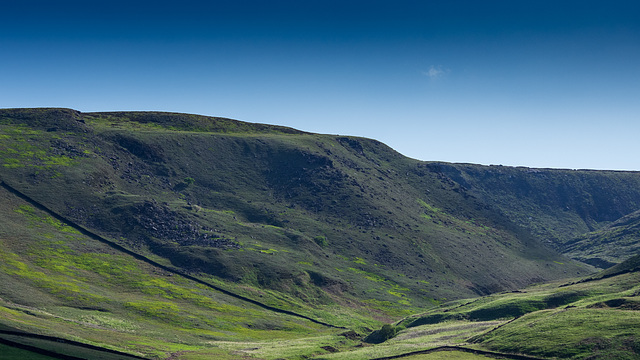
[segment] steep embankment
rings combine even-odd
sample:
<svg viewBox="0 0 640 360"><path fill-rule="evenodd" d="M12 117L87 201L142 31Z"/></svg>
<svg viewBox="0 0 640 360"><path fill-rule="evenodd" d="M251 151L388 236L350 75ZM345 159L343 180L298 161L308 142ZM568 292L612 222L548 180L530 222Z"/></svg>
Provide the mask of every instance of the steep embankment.
<svg viewBox="0 0 640 360"><path fill-rule="evenodd" d="M547 243L570 257L598 266L605 267L628 258L637 250L635 238L637 233L633 224L639 215L628 215L640 209L640 174L635 172L516 168L499 166L485 166L461 164L430 163L429 166L460 186L466 192L476 197L503 215L513 224L532 234L539 240Z"/></svg>
<svg viewBox="0 0 640 360"><path fill-rule="evenodd" d="M166 358L178 348L203 357L224 358L233 350L211 346L212 342L243 342L273 339L307 338L332 335L336 329L284 310L276 309L170 269L124 249L83 229L63 222L56 216L10 191L0 186L0 313L0 342L32 351L43 348L46 355L66 359L107 359ZM354 313L349 324L357 326L364 318Z"/></svg>
<svg viewBox="0 0 640 360"><path fill-rule="evenodd" d="M353 302L355 306L373 306L387 313L413 305L420 306L442 299L509 289L532 283L585 272L545 247L494 209L490 202L472 195L428 164L406 158L377 141L359 138L310 134L286 128L180 114L148 113L104 113L86 114L64 109L2 110L2 179L52 210L129 249L185 271L252 286L284 292L313 305L324 306L338 300Z"/></svg>

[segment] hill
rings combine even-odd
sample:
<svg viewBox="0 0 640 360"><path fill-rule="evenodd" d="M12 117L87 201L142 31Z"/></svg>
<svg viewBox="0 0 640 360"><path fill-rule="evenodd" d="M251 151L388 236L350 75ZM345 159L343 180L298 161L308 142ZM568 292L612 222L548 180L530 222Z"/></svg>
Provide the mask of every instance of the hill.
<svg viewBox="0 0 640 360"><path fill-rule="evenodd" d="M242 350L247 343L277 339L286 346L288 340L321 337L340 337L336 334L344 331L284 312L234 294L221 291L215 286L169 270L154 262L126 251L59 220L46 211L0 187L1 239L0 260L0 344L10 344L12 349L26 347L15 358L31 358L34 348L56 358L95 359L166 358L182 352L192 355L235 359L233 352ZM318 351L319 345L311 340L308 349L297 348L300 354ZM210 344L236 342L223 348ZM358 324L358 315L350 317Z"/></svg>
<svg viewBox="0 0 640 360"><path fill-rule="evenodd" d="M603 271L598 273L588 279L597 279L609 277L621 274L640 271L640 254L632 257Z"/></svg>
<svg viewBox="0 0 640 360"><path fill-rule="evenodd" d="M407 159L376 140L302 133L295 130L192 115L152 113L120 113L86 114L64 109L3 110L3 163L1 176L3 181L66 218L119 243L127 248L153 257L168 265L223 280L282 291L303 298L313 294L314 302L345 294L395 303L425 305L425 294L431 301L498 291L587 271L561 258L507 218L493 210L490 203L474 197L429 164ZM640 198L637 188L631 195Z"/></svg>
<svg viewBox="0 0 640 360"><path fill-rule="evenodd" d="M386 322L455 299L513 290L535 283L591 274L592 266L572 261L557 252L574 238L591 230L604 229L618 219L639 209L640 201L639 173L515 168L418 161L404 157L378 141L355 137L313 134L289 128L186 114L146 112L83 113L68 109L0 109L0 191L3 201L0 213L0 250L3 257L2 278L3 324L13 329L89 340L146 356L160 356L158 352L180 352L180 343L199 354L208 342L278 340L279 347L292 345L279 340L329 336L333 347L349 346L351 338L336 346L347 327L361 334ZM123 349L113 341L114 332L132 335L131 348ZM321 353L322 340L315 339L300 354ZM190 331L209 335L186 336L178 342L171 337ZM83 333L77 325L89 323L97 333ZM230 345L216 355L242 350ZM163 339L145 348L157 335ZM49 319L46 325L38 326L39 319Z"/></svg>

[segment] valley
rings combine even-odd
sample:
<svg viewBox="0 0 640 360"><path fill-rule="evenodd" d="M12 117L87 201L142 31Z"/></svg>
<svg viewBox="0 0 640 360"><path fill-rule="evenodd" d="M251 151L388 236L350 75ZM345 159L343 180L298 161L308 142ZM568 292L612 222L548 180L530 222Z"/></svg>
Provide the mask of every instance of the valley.
<svg viewBox="0 0 640 360"><path fill-rule="evenodd" d="M414 161L375 140L346 136L312 134L288 128L185 114L144 112L84 113L68 109L0 109L0 321L0 343L20 356L37 348L55 353L40 353L43 358L60 355L83 358L128 356L149 359L381 359L415 352L409 359L437 359L444 351L469 360L498 354L546 359L633 358L639 354L638 327L637 211L640 207L640 174L633 172L518 168Z"/></svg>

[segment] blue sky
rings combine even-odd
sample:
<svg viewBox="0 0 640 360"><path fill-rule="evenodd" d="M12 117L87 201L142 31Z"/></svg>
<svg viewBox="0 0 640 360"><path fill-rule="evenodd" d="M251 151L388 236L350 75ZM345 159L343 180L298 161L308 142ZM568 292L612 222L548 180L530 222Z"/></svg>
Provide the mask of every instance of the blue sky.
<svg viewBox="0 0 640 360"><path fill-rule="evenodd" d="M417 159L537 167L640 170L640 4L636 1L464 1L460 0L438 1L241 1L46 1L4 0L0 17L0 107L68 107L82 111L151 110L182 112L227 117L246 121L284 125L312 132L363 136L378 139L404 154Z"/></svg>

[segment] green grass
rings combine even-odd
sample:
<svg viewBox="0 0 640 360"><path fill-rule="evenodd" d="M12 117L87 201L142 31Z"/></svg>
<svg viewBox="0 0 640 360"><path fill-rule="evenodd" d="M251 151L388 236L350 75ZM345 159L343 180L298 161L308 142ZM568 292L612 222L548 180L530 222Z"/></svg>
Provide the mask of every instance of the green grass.
<svg viewBox="0 0 640 360"><path fill-rule="evenodd" d="M321 326L288 316L276 314L239 301L177 276L172 276L126 255L116 253L111 249L68 228L59 222L49 221L42 211L30 207L5 192L0 198L6 226L0 230L0 266L4 287L0 296L0 312L3 324L26 331L56 335L64 334L68 337L125 351L154 356L166 351L186 351L190 354L223 354L221 350L208 350L210 341L252 341L297 339L332 331ZM23 305L26 296L30 299L26 303L38 306Z"/></svg>
<svg viewBox="0 0 640 360"><path fill-rule="evenodd" d="M640 347L637 342L640 319L636 309L640 308L640 274L636 272L562 287L560 283L535 286L518 293L506 293L442 304L426 313L408 317L397 323L395 337L383 343L333 355L329 358L361 359L396 355L412 351L425 350L445 345L458 345L507 353L522 353L534 356L581 359L597 353L598 358L636 358L640 353Z"/></svg>
<svg viewBox="0 0 640 360"><path fill-rule="evenodd" d="M404 360L478 360L491 359L492 357L485 356L468 353L459 351L443 351L429 354L417 355L405 357L401 358Z"/></svg>
<svg viewBox="0 0 640 360"><path fill-rule="evenodd" d="M53 141L57 140L56 135L48 134L40 130L35 130L30 128L25 125L8 126L0 127L0 160L0 164L4 167L10 169L28 167L40 170L48 170L62 166L70 166L74 164L74 158L78 156L83 156L86 154L70 155L72 156L52 153L47 149L45 143L49 141Z"/></svg>
<svg viewBox="0 0 640 360"><path fill-rule="evenodd" d="M596 309L569 309L567 310L548 310L527 315L481 338L484 346L495 350L514 353L525 353L538 356L577 359L582 359L594 356L601 358L632 359L640 356L640 315L635 311L616 311Z"/></svg>
<svg viewBox="0 0 640 360"><path fill-rule="evenodd" d="M405 158L383 144L370 139L302 133L291 129L195 115L142 112L85 114L65 109L0 110L0 177L10 185L62 215L138 254L237 294L326 322L354 329L363 335L389 322L398 328L397 337L372 347L337 335L341 330L329 329L298 318L270 312L153 266L82 235L74 228L0 188L0 284L0 309L3 325L39 333L55 334L162 359L175 352L182 358L254 356L258 358L367 358L454 343L490 348L491 328L520 316L557 312L570 305L586 311L630 311L638 302L631 275L562 287L543 285L518 293L508 292L535 283L590 274L594 269L563 258L538 241L550 239L557 247L590 228L599 229L636 208L640 201L640 181L634 173L545 170L420 162ZM596 345L623 352L627 340L619 334Z"/></svg>
<svg viewBox="0 0 640 360"><path fill-rule="evenodd" d="M369 359L388 356L394 356L406 353L431 349L441 346L460 345L468 346L467 339L481 334L500 324L502 322L481 322L459 321L449 321L436 324L404 329L400 330L394 338L383 343L375 345L365 344L366 346L339 353L324 356L321 358L334 359Z"/></svg>

